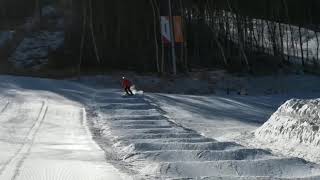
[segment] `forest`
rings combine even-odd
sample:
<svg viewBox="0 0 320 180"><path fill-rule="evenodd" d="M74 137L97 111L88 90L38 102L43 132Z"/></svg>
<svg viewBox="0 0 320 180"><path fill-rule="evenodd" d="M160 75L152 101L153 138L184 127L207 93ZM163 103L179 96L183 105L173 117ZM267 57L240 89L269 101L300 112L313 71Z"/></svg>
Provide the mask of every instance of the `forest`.
<svg viewBox="0 0 320 180"><path fill-rule="evenodd" d="M320 2L316 0L305 1L301 0L282 0L278 1L264 0L259 1L249 0L144 0L137 1L121 0L100 1L82 0L75 2L71 0L50 1L34 0L30 1L2 0L0 7L1 28L12 25L11 21L18 22L28 17L33 16L41 11L41 7L48 3L54 3L63 9L65 18L65 38L64 53L68 51L68 59L73 63L69 63L79 68L100 67L154 72L161 73L187 72L195 68L225 68L237 71L255 71L255 66L268 65L277 67L289 64L299 64L303 67L317 68L319 61L319 28L320 14L318 10ZM161 36L161 17L168 16L171 8L171 16L180 16L183 39L183 42L174 43L176 61L172 63L172 50L171 45L164 42ZM5 22L7 18L12 20L9 22Z"/></svg>

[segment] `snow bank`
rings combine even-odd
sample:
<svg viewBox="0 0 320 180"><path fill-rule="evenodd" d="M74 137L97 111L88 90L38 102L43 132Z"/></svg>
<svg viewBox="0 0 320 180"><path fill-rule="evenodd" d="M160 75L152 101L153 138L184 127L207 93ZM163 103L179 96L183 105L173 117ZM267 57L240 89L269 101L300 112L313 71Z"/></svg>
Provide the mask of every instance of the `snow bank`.
<svg viewBox="0 0 320 180"><path fill-rule="evenodd" d="M306 100L293 99L288 101L279 108L270 118L263 126L256 130L255 135L257 139L270 145L271 147L275 146L283 148L284 152L290 152L291 155L296 155L307 159L313 161L320 162L320 104L320 99Z"/></svg>

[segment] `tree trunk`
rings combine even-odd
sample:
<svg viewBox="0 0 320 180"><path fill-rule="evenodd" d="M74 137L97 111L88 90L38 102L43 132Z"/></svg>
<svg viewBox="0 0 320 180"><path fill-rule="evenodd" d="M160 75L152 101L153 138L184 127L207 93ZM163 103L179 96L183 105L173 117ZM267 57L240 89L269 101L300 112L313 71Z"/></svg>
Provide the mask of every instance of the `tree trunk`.
<svg viewBox="0 0 320 180"><path fill-rule="evenodd" d="M301 57L301 61L303 68L305 65L304 56L303 45L302 34L301 30L301 26L299 26L299 39L300 45Z"/></svg>

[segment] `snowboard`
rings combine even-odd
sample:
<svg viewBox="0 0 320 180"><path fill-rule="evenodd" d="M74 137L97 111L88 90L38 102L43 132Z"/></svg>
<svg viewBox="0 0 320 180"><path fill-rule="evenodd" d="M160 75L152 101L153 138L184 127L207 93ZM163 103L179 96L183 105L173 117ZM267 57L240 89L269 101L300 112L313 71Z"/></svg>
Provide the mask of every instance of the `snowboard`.
<svg viewBox="0 0 320 180"><path fill-rule="evenodd" d="M124 98L128 98L138 96L142 96L144 93L144 91L140 90L136 90L135 86L134 84L131 88L131 90L133 94L134 95L129 95L125 93L121 96Z"/></svg>
<svg viewBox="0 0 320 180"><path fill-rule="evenodd" d="M128 98L136 96L134 95L136 94L130 95L125 93L125 94L122 95L123 98Z"/></svg>

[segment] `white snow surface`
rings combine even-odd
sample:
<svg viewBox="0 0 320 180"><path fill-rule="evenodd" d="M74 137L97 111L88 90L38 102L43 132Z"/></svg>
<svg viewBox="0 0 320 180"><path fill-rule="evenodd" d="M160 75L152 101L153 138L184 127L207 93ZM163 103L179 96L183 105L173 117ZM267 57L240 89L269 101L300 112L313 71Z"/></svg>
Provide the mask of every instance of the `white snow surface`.
<svg viewBox="0 0 320 180"><path fill-rule="evenodd" d="M224 179L320 179L320 166L296 157L273 154L267 147L261 148L255 144L254 137L250 141L251 146L244 144L241 138L238 142L237 137L255 130L267 120L277 107L294 95L250 96L206 96L166 94L139 93L134 96L122 97L123 92L117 88L118 82L105 79L105 87L91 86L95 83L90 79L90 84L80 83L74 81L41 79L22 77L0 76L0 179L112 179ZM313 97L320 94L309 94ZM112 88L108 88L109 83Z"/></svg>
<svg viewBox="0 0 320 180"><path fill-rule="evenodd" d="M119 97L122 93L115 91L105 90L95 94L94 102L96 103L92 109L96 109L97 114L93 121L93 126L99 137L99 144L108 150L111 145L114 149L113 153L134 173L135 177L146 179L173 179L177 178L208 179L268 179L287 178L318 179L320 173L318 165L313 164L297 158L290 157L276 156L265 150L253 147L249 148L227 140L233 133L238 135L242 131L257 128L258 123L250 123L249 116L253 122L260 117L252 116L263 112L263 102L253 103L259 98L250 100L233 98L212 96L208 101L207 95L202 98L198 96L151 94L147 96L136 96L123 98ZM212 136L221 137L218 139L211 138L202 132L208 128ZM216 113L215 119L205 119L204 116L213 117ZM209 104L216 107L210 109Z"/></svg>
<svg viewBox="0 0 320 180"><path fill-rule="evenodd" d="M256 138L262 142L283 148L283 151L290 151L300 157L302 157L315 162L320 162L320 134L319 130L320 124L320 99L306 100L292 99L283 104L270 118L264 125L255 131Z"/></svg>
<svg viewBox="0 0 320 180"><path fill-rule="evenodd" d="M69 82L40 79L9 77L11 76L1 76L0 91L0 180L91 180L101 180L112 179L117 180L123 178L117 169L105 161L104 151L93 141L87 125L86 110L83 104L71 99L67 92L68 88L80 89L80 87Z"/></svg>

